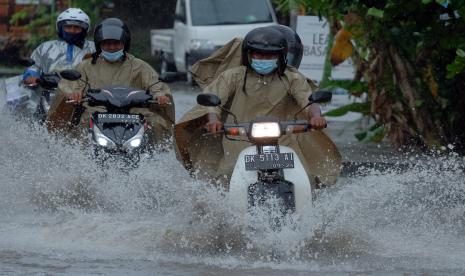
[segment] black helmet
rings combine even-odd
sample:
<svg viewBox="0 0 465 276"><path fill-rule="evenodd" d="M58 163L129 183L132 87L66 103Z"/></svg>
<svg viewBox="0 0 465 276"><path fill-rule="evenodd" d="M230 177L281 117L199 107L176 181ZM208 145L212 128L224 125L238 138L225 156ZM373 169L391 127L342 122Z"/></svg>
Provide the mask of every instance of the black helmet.
<svg viewBox="0 0 465 276"><path fill-rule="evenodd" d="M294 68L299 68L302 59L303 53L303 45L299 36L294 30L287 26L283 25L273 25L268 28L274 29L280 31L285 38L287 42L288 49L287 54L287 64L296 67Z"/></svg>
<svg viewBox="0 0 465 276"><path fill-rule="evenodd" d="M131 37L129 29L124 23L123 21L117 18L109 18L104 20L96 26L94 33L94 41L97 55L101 54L101 49L100 45L103 40L109 39L122 41L124 45L124 52L128 52L130 48L131 41Z"/></svg>
<svg viewBox="0 0 465 276"><path fill-rule="evenodd" d="M274 29L267 27L259 27L249 32L244 38L242 45L242 64L250 68L251 67L249 57L250 51L267 54L265 53L275 54L279 54L278 65L278 73L282 75L286 67L287 62L286 58L287 50L287 44L286 40L282 34L278 31Z"/></svg>

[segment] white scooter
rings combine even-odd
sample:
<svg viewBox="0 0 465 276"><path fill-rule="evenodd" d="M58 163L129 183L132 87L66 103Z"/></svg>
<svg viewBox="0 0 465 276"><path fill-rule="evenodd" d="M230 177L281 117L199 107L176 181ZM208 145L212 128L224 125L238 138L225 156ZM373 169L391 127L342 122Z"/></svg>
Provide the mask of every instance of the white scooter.
<svg viewBox="0 0 465 276"><path fill-rule="evenodd" d="M250 122L238 123L234 114L221 107L221 101L215 94L198 94L197 103L204 106L218 106L235 118L235 123L226 123L223 127L223 133L229 140L250 141L253 145L242 150L238 157L231 177L228 196L232 197L242 212L246 213L249 207L263 204L270 197L279 199L282 213L298 213L302 214L312 201L312 190L309 178L303 165L295 151L289 147L279 145L278 140L280 136L310 131L313 127L305 120L282 121L273 117L258 117ZM332 93L327 91L317 91L310 96L308 106L315 103L331 101ZM246 137L246 140L238 140L230 137ZM301 112L304 108L296 114Z"/></svg>

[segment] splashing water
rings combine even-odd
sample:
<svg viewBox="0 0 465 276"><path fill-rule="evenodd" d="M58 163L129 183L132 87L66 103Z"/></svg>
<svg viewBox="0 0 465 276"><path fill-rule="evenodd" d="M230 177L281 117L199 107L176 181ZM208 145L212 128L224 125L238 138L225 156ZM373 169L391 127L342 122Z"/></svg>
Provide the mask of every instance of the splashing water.
<svg viewBox="0 0 465 276"><path fill-rule="evenodd" d="M364 171L353 177L340 179L336 187L319 192L316 202L304 216L290 215L282 220L277 230L268 225L270 210L255 209L245 216L236 214L233 202L220 191L203 182L192 179L176 159L173 151L163 152L151 157L143 157L138 167L128 172L112 168L102 171L92 159L92 152L84 144L49 135L43 128L21 122L6 113L0 121L0 222L0 263L4 264L2 272L36 271L77 273L142 273L156 269L184 275L192 270L213 273L224 271L254 274L280 275L288 271L311 271L321 273L362 272L368 273L421 271L460 274L465 271L465 189L463 167L460 159L453 154L431 158L415 157L409 161L414 164L408 171ZM87 268L96 263L96 269Z"/></svg>

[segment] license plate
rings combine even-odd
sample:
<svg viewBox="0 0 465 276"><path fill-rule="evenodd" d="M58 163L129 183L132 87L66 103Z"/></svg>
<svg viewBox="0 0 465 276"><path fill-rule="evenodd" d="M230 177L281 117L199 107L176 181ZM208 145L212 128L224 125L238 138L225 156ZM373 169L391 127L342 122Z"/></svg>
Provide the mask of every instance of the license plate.
<svg viewBox="0 0 465 276"><path fill-rule="evenodd" d="M245 155L245 170L258 170L277 169L281 169L294 168L294 158L293 153L268 153L264 154L250 155Z"/></svg>
<svg viewBox="0 0 465 276"><path fill-rule="evenodd" d="M140 118L138 114L117 114L103 113L99 113L97 117L98 121L104 123L106 122L111 123L123 122L124 123L135 123L140 122Z"/></svg>

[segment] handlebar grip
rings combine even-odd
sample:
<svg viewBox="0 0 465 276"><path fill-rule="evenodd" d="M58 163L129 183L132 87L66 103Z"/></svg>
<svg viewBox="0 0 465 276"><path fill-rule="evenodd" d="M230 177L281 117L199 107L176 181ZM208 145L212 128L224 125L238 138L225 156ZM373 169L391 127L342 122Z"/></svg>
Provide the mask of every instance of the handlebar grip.
<svg viewBox="0 0 465 276"><path fill-rule="evenodd" d="M86 98L82 98L80 103L87 102L89 101L89 98L85 97ZM73 100L66 100L65 103L74 103L77 101Z"/></svg>
<svg viewBox="0 0 465 276"><path fill-rule="evenodd" d="M213 133L209 132L206 128L202 128L201 130L201 134L202 136L206 136L215 135L224 134L225 132L224 128L222 128L219 132L215 133Z"/></svg>
<svg viewBox="0 0 465 276"><path fill-rule="evenodd" d="M39 85L39 83L34 83L28 84L24 83L24 85L26 88L33 89L37 88Z"/></svg>
<svg viewBox="0 0 465 276"><path fill-rule="evenodd" d="M312 125L309 123L308 125L308 129L314 129ZM323 128L327 128L328 124L326 122L325 125Z"/></svg>

